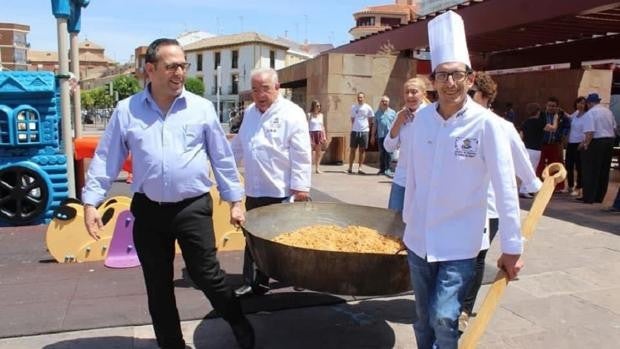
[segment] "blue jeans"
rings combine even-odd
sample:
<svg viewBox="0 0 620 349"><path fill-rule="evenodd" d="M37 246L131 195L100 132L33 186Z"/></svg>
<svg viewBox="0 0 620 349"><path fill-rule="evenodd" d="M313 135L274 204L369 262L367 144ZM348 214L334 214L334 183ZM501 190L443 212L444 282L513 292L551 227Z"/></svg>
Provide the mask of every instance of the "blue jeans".
<svg viewBox="0 0 620 349"><path fill-rule="evenodd" d="M415 296L416 316L413 325L418 349L456 349L458 345L459 334L458 327L458 319L463 301L470 282L475 273L475 258L461 260L437 262L428 262L408 249L408 259L413 290Z"/></svg>
<svg viewBox="0 0 620 349"><path fill-rule="evenodd" d="M388 204L388 208L397 212L403 212L404 201L405 187L399 185L395 183L392 183Z"/></svg>

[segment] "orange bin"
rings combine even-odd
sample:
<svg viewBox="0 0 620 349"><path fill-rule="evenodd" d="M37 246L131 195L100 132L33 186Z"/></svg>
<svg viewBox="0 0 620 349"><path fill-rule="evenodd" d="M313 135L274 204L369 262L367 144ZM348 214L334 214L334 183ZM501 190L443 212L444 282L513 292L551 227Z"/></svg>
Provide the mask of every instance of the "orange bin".
<svg viewBox="0 0 620 349"><path fill-rule="evenodd" d="M84 159L92 159L100 139L100 136L84 136L86 137L74 138L74 155L76 179L76 185L78 196L81 192L81 189L84 185L84 178L85 172ZM128 156L123 165L122 169L132 175L132 165L131 156Z"/></svg>

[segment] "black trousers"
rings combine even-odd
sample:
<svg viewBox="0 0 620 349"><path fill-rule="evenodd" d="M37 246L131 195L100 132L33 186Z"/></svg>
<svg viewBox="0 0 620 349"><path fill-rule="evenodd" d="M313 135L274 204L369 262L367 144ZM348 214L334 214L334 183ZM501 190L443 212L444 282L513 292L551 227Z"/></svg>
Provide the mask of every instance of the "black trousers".
<svg viewBox="0 0 620 349"><path fill-rule="evenodd" d="M249 248L246 243L244 254L243 273L244 283L253 287L263 287L267 289L269 288L269 276L258 269L254 262L254 259ZM266 206L274 204L282 203L285 198L263 197L246 197L245 206L246 211L249 211L255 208Z"/></svg>
<svg viewBox="0 0 620 349"><path fill-rule="evenodd" d="M485 267L485 260L488 249L481 250L476 258L475 274L469 286L462 305L462 311L466 312L469 316L472 313L477 295L482 283ZM498 218L491 218L489 221L489 236L490 242L493 240L498 230L499 220Z"/></svg>
<svg viewBox="0 0 620 349"><path fill-rule="evenodd" d="M582 169L580 152L578 149L579 143L567 143L565 163L567 172L567 183L570 188L582 188ZM575 183L575 171L577 175Z"/></svg>
<svg viewBox="0 0 620 349"><path fill-rule="evenodd" d="M607 191L613 150L613 146L614 138L609 137L607 138L598 138L592 139L587 150L581 152L582 160L583 194L584 202L589 203L597 202L601 204Z"/></svg>
<svg viewBox="0 0 620 349"><path fill-rule="evenodd" d="M382 138L378 138L379 160L379 171L383 173L384 172L390 169L391 158L391 154L386 150L383 144L385 139L385 137L380 137Z"/></svg>
<svg viewBox="0 0 620 349"><path fill-rule="evenodd" d="M144 194L136 193L131 203L131 211L135 218L133 230L134 243L142 267L148 298L148 305L157 341L161 348L185 348L174 291L173 277L174 277L173 263L175 255L175 240L179 243L188 272L192 280L204 293L216 311L227 321L234 322L242 317L240 303L225 280L226 276L216 257L216 248L212 218L212 200L210 194L208 194L174 203L161 204L150 200Z"/></svg>

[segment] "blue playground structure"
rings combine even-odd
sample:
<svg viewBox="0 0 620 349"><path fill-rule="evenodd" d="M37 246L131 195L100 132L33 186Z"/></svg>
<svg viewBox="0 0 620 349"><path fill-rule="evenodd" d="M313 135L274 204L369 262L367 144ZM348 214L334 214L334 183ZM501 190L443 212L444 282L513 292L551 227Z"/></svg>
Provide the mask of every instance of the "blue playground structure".
<svg viewBox="0 0 620 349"><path fill-rule="evenodd" d="M67 158L62 152L62 136L60 130L59 97L56 79L52 72L5 72L0 72L0 226L26 225L47 223L52 217L52 212L68 197Z"/></svg>

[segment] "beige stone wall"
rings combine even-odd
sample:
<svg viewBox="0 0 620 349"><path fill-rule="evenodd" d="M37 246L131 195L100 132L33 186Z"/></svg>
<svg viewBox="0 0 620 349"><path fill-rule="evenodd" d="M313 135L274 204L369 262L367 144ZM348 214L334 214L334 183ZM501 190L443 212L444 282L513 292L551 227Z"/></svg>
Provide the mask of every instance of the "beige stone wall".
<svg viewBox="0 0 620 349"><path fill-rule="evenodd" d="M391 99L391 108L398 109L402 104L402 83L415 74L415 64L413 60L396 56L382 55L328 54L320 56L313 60L306 62L306 106L310 106L312 99L318 99L321 103L324 115L328 139L333 140L325 156L325 162L340 160L346 162L348 158L350 123L350 110L352 105L357 103L356 99L358 92L364 92L366 96L366 101L373 109L377 108L380 98L384 95L388 95ZM367 156L367 163L374 163L377 158L376 145L370 147ZM298 76L300 72L291 72L292 75Z"/></svg>

